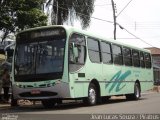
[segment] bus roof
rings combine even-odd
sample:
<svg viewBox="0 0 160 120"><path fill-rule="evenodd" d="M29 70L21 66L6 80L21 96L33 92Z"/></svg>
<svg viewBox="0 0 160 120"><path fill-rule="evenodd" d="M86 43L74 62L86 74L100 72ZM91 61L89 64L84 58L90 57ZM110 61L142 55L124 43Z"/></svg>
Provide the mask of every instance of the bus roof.
<svg viewBox="0 0 160 120"><path fill-rule="evenodd" d="M123 46L128 47L130 48L139 50L151 53L150 50L145 49L136 47L137 46L128 45L130 44L125 44L116 40L107 38L103 36L96 34L96 33L83 30L73 27L64 27L65 29L70 31L70 33L75 32L79 33L92 37L100 40L109 42Z"/></svg>
<svg viewBox="0 0 160 120"><path fill-rule="evenodd" d="M19 34L24 32L37 30L51 28L59 27L64 28L67 32L67 34L71 34L71 33L75 32L86 35L87 36L88 36L101 40L109 42L123 46L128 47L134 49L140 50L142 51L151 53L150 50L145 49L136 47L137 46L128 45L130 44L125 44L113 39L109 39L105 37L92 32L87 31L83 30L80 29L75 27L63 25L50 25L52 26L47 26L37 27L25 30L18 33Z"/></svg>

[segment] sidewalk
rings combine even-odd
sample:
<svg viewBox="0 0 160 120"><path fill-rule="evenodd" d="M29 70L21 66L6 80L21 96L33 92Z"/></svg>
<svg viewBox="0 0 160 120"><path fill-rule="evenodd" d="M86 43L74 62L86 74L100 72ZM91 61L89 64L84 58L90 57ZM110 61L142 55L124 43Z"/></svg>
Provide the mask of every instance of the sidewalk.
<svg viewBox="0 0 160 120"><path fill-rule="evenodd" d="M18 103L19 106L32 106L36 104L42 104L38 101L34 102L33 101L25 100L19 100ZM9 103L5 103L1 101L0 102L0 109L10 108L11 106L9 101Z"/></svg>
<svg viewBox="0 0 160 120"><path fill-rule="evenodd" d="M0 110L3 109L5 109L10 107L10 103L4 103L0 101Z"/></svg>

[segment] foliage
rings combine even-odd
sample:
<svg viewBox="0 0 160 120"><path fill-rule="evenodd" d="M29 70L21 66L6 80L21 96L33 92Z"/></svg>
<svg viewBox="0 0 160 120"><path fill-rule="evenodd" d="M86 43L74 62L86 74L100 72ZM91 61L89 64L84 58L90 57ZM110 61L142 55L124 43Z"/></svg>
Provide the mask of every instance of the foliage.
<svg viewBox="0 0 160 120"><path fill-rule="evenodd" d="M94 8L94 0L48 0L46 6L49 7L52 3L52 24L56 24L60 25L62 24L70 18L70 22L71 22L75 19L79 19L81 22L83 28L87 28L85 27L89 26L91 16L93 12ZM57 19L56 18L55 20L56 16L58 16Z"/></svg>
<svg viewBox="0 0 160 120"><path fill-rule="evenodd" d="M2 40L5 39L8 34L12 32L15 32L26 29L27 28L35 27L45 25L47 24L47 17L41 10L41 5L43 4L43 0L0 0L0 30L3 31L4 34L3 35Z"/></svg>

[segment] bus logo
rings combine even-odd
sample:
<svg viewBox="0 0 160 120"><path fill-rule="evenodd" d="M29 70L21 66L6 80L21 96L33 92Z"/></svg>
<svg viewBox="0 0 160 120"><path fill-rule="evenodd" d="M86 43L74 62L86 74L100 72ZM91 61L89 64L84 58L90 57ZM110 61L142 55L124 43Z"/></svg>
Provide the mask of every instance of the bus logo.
<svg viewBox="0 0 160 120"><path fill-rule="evenodd" d="M124 88L126 85L127 84L122 81L126 81L124 80L131 74L131 70L129 70L122 74L122 71L121 70L117 72L112 78L109 82L109 83L106 84L105 88L109 87L110 86L109 90L109 94L115 87L115 91L117 92ZM122 84L122 82L123 83L123 87Z"/></svg>

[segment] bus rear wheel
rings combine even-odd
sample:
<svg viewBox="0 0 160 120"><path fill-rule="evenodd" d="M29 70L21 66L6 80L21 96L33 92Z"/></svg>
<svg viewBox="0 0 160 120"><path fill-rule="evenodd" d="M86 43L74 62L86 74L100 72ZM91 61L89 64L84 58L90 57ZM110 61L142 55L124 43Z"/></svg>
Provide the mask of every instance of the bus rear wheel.
<svg viewBox="0 0 160 120"><path fill-rule="evenodd" d="M42 103L45 108L53 108L55 105L55 101L53 100L42 100Z"/></svg>
<svg viewBox="0 0 160 120"><path fill-rule="evenodd" d="M126 97L128 100L136 100L140 99L141 95L141 93L140 84L136 82L134 88L134 93L132 94L127 94Z"/></svg>

